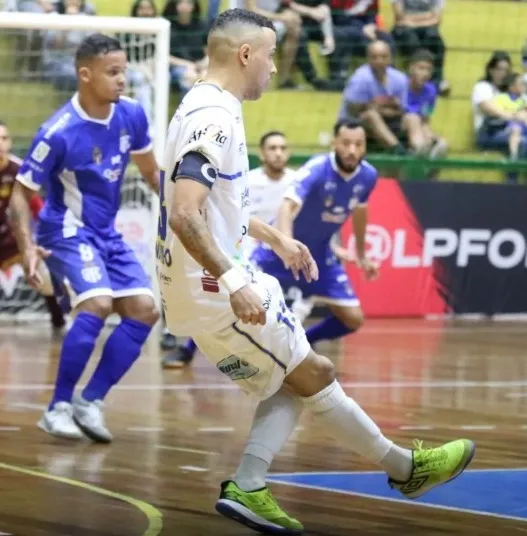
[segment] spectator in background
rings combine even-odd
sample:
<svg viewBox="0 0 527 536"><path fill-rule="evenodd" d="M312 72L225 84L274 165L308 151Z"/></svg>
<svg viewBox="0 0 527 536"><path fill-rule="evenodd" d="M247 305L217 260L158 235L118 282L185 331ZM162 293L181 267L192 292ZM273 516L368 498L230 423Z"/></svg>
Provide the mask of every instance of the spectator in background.
<svg viewBox="0 0 527 536"><path fill-rule="evenodd" d="M505 113L512 114L513 120L507 120L495 117L487 117L484 123L488 131L496 130L505 132L508 138L509 157L513 160L520 158L527 158L527 104L526 85L520 73L511 73L505 76L503 83L504 92L497 95L492 99L492 104L498 109ZM513 180L517 179L517 173Z"/></svg>
<svg viewBox="0 0 527 536"><path fill-rule="evenodd" d="M429 49L434 55L435 59L432 80L438 88L440 95L445 96L450 93L450 87L443 77L443 73L445 54L445 46L439 31L439 27L444 6L444 0L392 0L394 13L395 24L392 34L395 39L398 50L405 56L409 56L419 49Z"/></svg>
<svg viewBox="0 0 527 536"><path fill-rule="evenodd" d="M77 86L76 69L74 59L76 50L87 34L85 31L69 30L49 30L44 33L43 64L45 77L51 81L55 88L62 91L73 92ZM76 15L85 14L82 10L83 2L80 0L65 0L64 9L64 13L68 15Z"/></svg>
<svg viewBox="0 0 527 536"><path fill-rule="evenodd" d="M447 151L447 141L433 132L430 125L430 120L435 108L437 96L437 90L434 84L430 82L434 67L434 58L431 52L425 49L416 51L410 60L409 73L409 82L407 114L409 144L413 151L418 154L427 155L431 158L443 157Z"/></svg>
<svg viewBox="0 0 527 536"><path fill-rule="evenodd" d="M206 55L207 27L201 19L201 13L199 3L195 0L168 0L161 15L169 20L171 25L170 46L170 72L171 82L183 95L192 87L197 80L205 75L208 64L208 59Z"/></svg>
<svg viewBox="0 0 527 536"><path fill-rule="evenodd" d="M128 64L128 68L126 73L127 83L132 89L135 97L141 104L145 112L150 124L152 124L153 118L153 95L155 43L154 38L150 36L142 34L125 34L122 39L127 54ZM153 0L136 0L131 7L130 17L144 17L149 18L158 16L157 8Z"/></svg>
<svg viewBox="0 0 527 536"><path fill-rule="evenodd" d="M377 25L377 18L379 14L378 0L330 0L334 29L334 33L337 50L345 49L340 54L340 64L339 69L340 77L346 79L349 73L350 60L353 55L366 56L368 45L377 40L385 41L390 47L393 56L395 52L395 44L390 34L381 30Z"/></svg>
<svg viewBox="0 0 527 536"><path fill-rule="evenodd" d="M521 53L522 57L522 62L524 73L524 80L527 85L527 39L526 41L523 48Z"/></svg>
<svg viewBox="0 0 527 536"><path fill-rule="evenodd" d="M313 41L321 43L320 52L323 56L327 56L330 78L327 84L327 89L340 91L344 88L351 56L348 52L348 43L343 39L339 39L338 48L336 45L331 10L328 4L319 0L298 0L288 3L289 7L301 16L302 20L302 36L305 35L308 41ZM303 49L299 49L297 64L300 64ZM342 72L343 68L345 71L344 75Z"/></svg>
<svg viewBox="0 0 527 536"><path fill-rule="evenodd" d="M279 80L278 84L280 89L293 89L297 87L293 79L293 66L297 65L308 83L312 84L317 89L324 90L329 88L328 82L317 77L316 71L310 58L308 46L308 36L302 27L302 17L291 6L291 0L286 0L282 4L281 0L243 0L243 7L260 14L272 20L275 26L277 41L281 46L282 61L278 73Z"/></svg>
<svg viewBox="0 0 527 536"><path fill-rule="evenodd" d="M510 72L512 64L509 54L503 51L495 51L487 63L485 69L485 76L475 84L472 93L472 107L475 137L477 147L484 150L498 150L503 151L508 149L508 133L503 129L492 129L492 119L504 121L509 121L513 119L513 114L499 109L493 101L494 97L500 93L505 76Z"/></svg>
<svg viewBox="0 0 527 536"><path fill-rule="evenodd" d="M368 64L359 67L350 78L344 91L342 104L340 112L340 119L356 118L360 120L367 132L369 138L373 139L396 154L404 154L406 150L400 140L408 127L416 128L407 119L408 80L406 75L391 66L392 59L389 45L382 41L375 41L368 46Z"/></svg>

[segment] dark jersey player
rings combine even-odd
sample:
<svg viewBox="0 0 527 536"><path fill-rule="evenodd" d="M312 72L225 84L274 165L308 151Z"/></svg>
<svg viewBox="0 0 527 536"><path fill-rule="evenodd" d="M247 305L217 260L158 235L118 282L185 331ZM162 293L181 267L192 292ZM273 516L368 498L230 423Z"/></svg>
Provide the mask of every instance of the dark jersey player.
<svg viewBox="0 0 527 536"><path fill-rule="evenodd" d="M16 176L22 162L15 156L11 154L12 143L8 127L4 122L0 121L0 271L8 269L12 266L21 262L22 258L10 225L8 214L8 208ZM38 289L44 297L46 305L50 314L53 327L60 330L65 324L63 313L53 293L53 287L47 271L44 266L41 275L43 282ZM30 198L30 208L34 220L36 220L43 204L41 198L36 194Z"/></svg>
<svg viewBox="0 0 527 536"><path fill-rule="evenodd" d="M293 287L301 292L303 297L327 305L331 312L329 316L306 330L308 340L312 346L321 340L336 339L357 330L362 325L363 317L359 299L354 292L344 268L336 254L332 241L350 215L353 219L356 249L356 262L362 268L367 279L375 279L378 274L378 266L365 257L365 235L367 223L367 202L376 185L377 170L363 159L366 151L366 136L363 127L355 120L341 120L334 126L333 152L313 157L298 171L294 183L285 194L279 211L276 225L284 234L291 236L307 245L319 267L319 280L313 283L295 280L271 249L262 246L254 251L253 260L263 271L277 277L286 295Z"/></svg>
<svg viewBox="0 0 527 536"><path fill-rule="evenodd" d="M78 313L63 343L53 399L38 426L52 435L74 439L82 438L82 432L95 441L108 442L113 438L105 425L101 403L109 391L132 366L158 317L148 276L130 248L115 228L115 220L120 204L120 187L131 155L143 177L156 192L159 187L159 170L153 153L146 114L137 102L122 96L126 81L126 55L116 39L100 34L92 34L82 42L76 53L78 93L42 125L17 176L10 207L18 244L22 252L26 276L32 285L38 282L37 266L42 255L51 273L60 280L67 280L75 295L74 304ZM75 387L89 359L107 317L114 310L122 319L105 344L100 362L80 397L72 397ZM29 198L45 184L47 193L45 205L40 214L36 246L29 230Z"/></svg>

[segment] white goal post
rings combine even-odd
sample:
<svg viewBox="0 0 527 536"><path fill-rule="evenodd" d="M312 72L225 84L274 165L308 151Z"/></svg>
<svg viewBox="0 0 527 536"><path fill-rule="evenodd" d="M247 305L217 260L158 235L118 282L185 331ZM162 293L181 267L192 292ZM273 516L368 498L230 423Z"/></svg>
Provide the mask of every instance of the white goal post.
<svg viewBox="0 0 527 536"><path fill-rule="evenodd" d="M71 96L71 91L57 90L56 102L52 85L43 69L36 74L35 78L25 78L14 70L35 51L29 52L18 44L24 36L37 34L43 37L51 32L80 32L88 34L98 32L117 36L128 53L127 47L149 47L153 54L148 63L148 75L143 78L148 81L151 97L151 132L155 152L158 162L162 163L169 112L169 57L170 23L162 17L148 18L118 17L0 12L0 72L5 76L0 78L0 119L6 122L14 139L23 138L25 147L40 124ZM123 182L121 207L117 221L119 228L149 272L156 295L159 296L155 272L155 252L154 243L157 226L158 208L157 198L140 179L131 165ZM21 268L16 266L7 272L0 272L0 320L17 322L44 318L46 311L42 299L26 286L23 280ZM43 87L52 96L53 108L47 109L39 104ZM10 69L3 66L13 66L12 81L4 73ZM141 69L140 63L130 64L133 69ZM23 102L33 101L26 111ZM21 99L22 92L24 100L16 107L16 99ZM132 44L125 36L133 36L135 40ZM131 93L136 97L135 88L132 84ZM24 129L19 125L30 123Z"/></svg>

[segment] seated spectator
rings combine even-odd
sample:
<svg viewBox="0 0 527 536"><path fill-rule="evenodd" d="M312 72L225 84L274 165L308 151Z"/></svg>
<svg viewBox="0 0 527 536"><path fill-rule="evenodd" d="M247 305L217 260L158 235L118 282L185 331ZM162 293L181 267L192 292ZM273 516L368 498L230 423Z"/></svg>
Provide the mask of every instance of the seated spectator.
<svg viewBox="0 0 527 536"><path fill-rule="evenodd" d="M445 46L439 30L444 4L444 0L392 0L394 13L395 23L392 34L395 39L398 51L407 56L412 55L416 50L425 48L431 51L435 56L434 69L432 79L442 96L448 95L450 91L450 86L443 78L443 73L445 53Z"/></svg>
<svg viewBox="0 0 527 536"><path fill-rule="evenodd" d="M280 89L293 89L297 87L293 80L293 68L296 64L307 82L311 84L317 89L323 90L329 88L327 81L317 77L315 68L310 58L308 46L308 34L303 30L301 16L291 6L291 1L287 0L283 3L279 0L243 0L243 7L267 17L273 21L276 31L277 41L281 46L281 65L278 71L279 80L278 84Z"/></svg>
<svg viewBox="0 0 527 536"><path fill-rule="evenodd" d="M377 23L379 12L378 0L330 0L334 29L334 34L336 45L336 49L340 51L340 62L338 66L339 77L346 79L348 77L351 57L354 55L362 57L366 56L368 45L377 40L385 41L390 47L393 56L395 52L395 44L391 35L378 27Z"/></svg>
<svg viewBox="0 0 527 536"><path fill-rule="evenodd" d="M194 84L197 80L205 76L208 64L208 58L206 54L207 28L200 16L200 7L197 0L168 0L162 13L163 17L167 18L171 24L170 47L170 72L171 82L180 92L182 97Z"/></svg>
<svg viewBox="0 0 527 536"><path fill-rule="evenodd" d="M485 126L488 131L496 130L505 132L508 137L509 157L514 160L527 157L527 104L526 85L522 77L519 73L509 73L504 79L503 84L504 92L497 95L492 99L492 103L498 109L513 116L513 120L507 120L495 117L487 117L484 122Z"/></svg>
<svg viewBox="0 0 527 536"><path fill-rule="evenodd" d="M368 136L389 149L396 154L402 154L406 152L400 140L409 127L416 128L413 124L407 122L408 79L406 75L391 66L391 53L388 44L382 41L375 41L368 46L368 64L359 67L350 78L344 91L340 115L341 119L352 117L360 119L367 132Z"/></svg>
<svg viewBox="0 0 527 536"><path fill-rule="evenodd" d="M127 84L132 88L134 96L142 106L150 123L152 123L153 117L153 95L155 43L153 38L147 35L141 34L125 34L122 38L127 55L128 62L127 77ZM130 16L133 17L145 17L149 18L158 16L157 8L153 0L136 0L132 6Z"/></svg>
<svg viewBox="0 0 527 536"><path fill-rule="evenodd" d="M88 32L73 30L49 30L44 33L43 62L45 77L50 80L56 89L63 91L71 92L75 91L77 84L76 69L74 59L76 50L82 41L86 36ZM83 4L81 0L65 0L65 14L70 15L76 15L83 14L82 9Z"/></svg>
<svg viewBox="0 0 527 536"><path fill-rule="evenodd" d="M409 83L407 113L407 123L413 125L408 130L409 144L415 153L429 156L431 158L439 158L445 156L447 149L447 141L433 132L430 125L430 120L435 108L437 96L437 90L434 84L430 82L434 67L434 58L431 52L425 49L416 51L411 59L409 69Z"/></svg>
<svg viewBox="0 0 527 536"><path fill-rule="evenodd" d="M495 129L489 128L491 123L485 120L491 118L508 121L513 120L513 114L499 109L493 101L494 97L500 93L505 76L510 72L512 63L509 54L503 51L495 51L485 66L485 77L476 83L472 92L472 105L475 139L477 147L484 150L497 150L504 151L508 149L508 133L503 129Z"/></svg>

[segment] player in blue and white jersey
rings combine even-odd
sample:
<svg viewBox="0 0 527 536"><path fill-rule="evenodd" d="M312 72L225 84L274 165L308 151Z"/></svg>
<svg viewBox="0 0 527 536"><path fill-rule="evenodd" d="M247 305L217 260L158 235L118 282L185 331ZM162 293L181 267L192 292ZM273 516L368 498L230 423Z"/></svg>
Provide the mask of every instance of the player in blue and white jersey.
<svg viewBox="0 0 527 536"><path fill-rule="evenodd" d="M300 291L303 297L326 304L331 311L331 315L306 330L307 339L312 345L323 339L335 339L357 330L363 322L363 315L358 298L353 290L341 261L344 248L336 247L332 240L350 215L353 219L356 248L356 259L369 280L378 276L378 267L365 257L365 234L367 223L367 202L376 185L377 170L364 160L366 149L366 138L364 128L355 120L341 120L334 126L334 150L330 153L313 157L297 173L295 182L285 194L279 211L276 225L283 233L296 239L307 245L319 267L319 280L309 284L304 280L297 281L271 249L264 245L256 249L252 258L259 267L279 280L285 295L295 294L294 290Z"/></svg>
<svg viewBox="0 0 527 536"><path fill-rule="evenodd" d="M18 245L23 254L23 264L29 284L38 285L38 264L43 257L51 273L59 280L67 280L75 295L76 317L63 343L53 399L37 426L54 436L79 439L85 434L95 441L108 442L113 438L103 422L102 402L108 392L132 366L158 317L147 274L115 228L115 218L120 205L120 186L131 155L145 179L156 193L159 187L159 173L148 132L148 122L144 111L137 102L122 96L126 79L126 56L117 40L101 34L94 34L83 40L76 53L78 93L41 126L19 171L10 206ZM74 389L84 370L107 317L114 311L123 319L105 343L100 362L80 397L73 398ZM28 200L44 185L47 193L44 207L40 213L36 245L31 236Z"/></svg>

